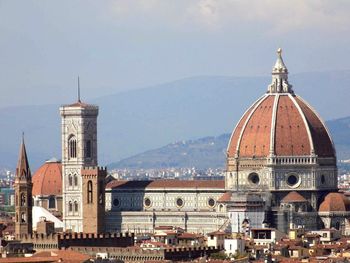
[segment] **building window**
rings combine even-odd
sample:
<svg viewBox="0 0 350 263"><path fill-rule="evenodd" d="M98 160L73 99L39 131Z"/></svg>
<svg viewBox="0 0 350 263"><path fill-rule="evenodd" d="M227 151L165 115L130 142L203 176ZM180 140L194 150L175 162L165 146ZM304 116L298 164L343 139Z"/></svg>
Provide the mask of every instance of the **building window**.
<svg viewBox="0 0 350 263"><path fill-rule="evenodd" d="M87 202L89 203L93 203L93 190L92 181L90 180L88 181L87 190L87 198L88 196L87 200L88 198Z"/></svg>
<svg viewBox="0 0 350 263"><path fill-rule="evenodd" d="M150 198L146 197L144 200L144 206L148 208L151 207L151 202Z"/></svg>
<svg viewBox="0 0 350 263"><path fill-rule="evenodd" d="M72 186L73 184L73 180L72 175L68 175L68 182L69 186Z"/></svg>
<svg viewBox="0 0 350 263"><path fill-rule="evenodd" d="M74 186L77 186L78 184L78 179L77 175L74 175Z"/></svg>
<svg viewBox="0 0 350 263"><path fill-rule="evenodd" d="M21 222L24 223L26 222L26 218L25 213L21 213Z"/></svg>
<svg viewBox="0 0 350 263"><path fill-rule="evenodd" d="M49 199L49 204L48 208L51 209L52 209L56 208L55 199L55 197L54 196L50 196Z"/></svg>
<svg viewBox="0 0 350 263"><path fill-rule="evenodd" d="M250 173L248 177L248 180L251 184L258 185L260 181L259 175L256 173Z"/></svg>
<svg viewBox="0 0 350 263"><path fill-rule="evenodd" d="M208 201L208 206L212 208L215 206L215 200L213 198L209 198Z"/></svg>
<svg viewBox="0 0 350 263"><path fill-rule="evenodd" d="M23 193L21 193L21 206L25 206L25 194Z"/></svg>
<svg viewBox="0 0 350 263"><path fill-rule="evenodd" d="M87 158L91 158L92 153L91 140L87 140L85 144L85 157Z"/></svg>
<svg viewBox="0 0 350 263"><path fill-rule="evenodd" d="M180 208L183 207L184 203L184 200L181 198L177 198L176 201L176 206Z"/></svg>
<svg viewBox="0 0 350 263"><path fill-rule="evenodd" d="M321 184L324 184L326 182L325 175L321 175Z"/></svg>
<svg viewBox="0 0 350 263"><path fill-rule="evenodd" d="M73 211L73 206L71 201L69 201L69 206L68 204L69 207L68 209L70 213L71 212Z"/></svg>
<svg viewBox="0 0 350 263"><path fill-rule="evenodd" d="M113 206L118 207L120 204L120 202L118 198L114 198L113 202Z"/></svg>
<svg viewBox="0 0 350 263"><path fill-rule="evenodd" d="M300 177L296 174L292 173L294 174L291 174L287 176L287 181L286 179L288 186L289 186L293 188L298 187L300 183Z"/></svg>
<svg viewBox="0 0 350 263"><path fill-rule="evenodd" d="M74 203L74 211L77 215L79 211L77 210L79 210L78 203L76 200Z"/></svg>
<svg viewBox="0 0 350 263"><path fill-rule="evenodd" d="M76 158L77 156L77 141L75 136L73 135L71 135L68 141L68 157L71 158Z"/></svg>
<svg viewBox="0 0 350 263"><path fill-rule="evenodd" d="M99 204L103 205L104 203L104 197L103 193L104 189L104 183L101 179L101 181L99 181Z"/></svg>

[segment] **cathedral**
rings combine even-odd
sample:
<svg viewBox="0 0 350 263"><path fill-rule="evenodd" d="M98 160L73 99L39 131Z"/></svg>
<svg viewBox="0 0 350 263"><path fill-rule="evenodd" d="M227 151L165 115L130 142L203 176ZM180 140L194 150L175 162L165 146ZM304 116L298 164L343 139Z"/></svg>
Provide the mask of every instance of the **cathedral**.
<svg viewBox="0 0 350 263"><path fill-rule="evenodd" d="M304 227L308 229L316 229L324 226L326 221L331 225L329 218L324 212L332 212L325 202L329 202L326 196L337 191L337 172L335 148L326 126L315 110L295 92L288 80L288 70L282 58L281 48L277 52L277 60L272 70L272 81L266 92L247 109L233 130L227 149L225 180L217 181L176 180L130 181L113 180L106 183L107 169L98 165L97 119L99 111L98 106L87 104L79 100L75 103L60 107L61 125L62 162L56 160L45 164L46 169L40 168L34 177L33 183L28 179L29 167L28 163L18 163L18 174L20 179L16 180L16 217L30 216L32 204L17 206L22 200L23 190L26 194L24 200L31 202L32 187L36 189L33 198L34 205L44 206L62 217L64 232L102 233L107 232L128 232L141 233L152 232L158 226L169 226L182 227L186 232L206 233L217 231L243 232L248 227L260 227L267 224L286 233L290 227ZM19 232L30 232L32 227L27 224L24 230L19 223ZM51 176L51 182L55 180L56 185L49 187L50 180L45 180L45 176ZM323 217L318 213L321 206Z"/></svg>

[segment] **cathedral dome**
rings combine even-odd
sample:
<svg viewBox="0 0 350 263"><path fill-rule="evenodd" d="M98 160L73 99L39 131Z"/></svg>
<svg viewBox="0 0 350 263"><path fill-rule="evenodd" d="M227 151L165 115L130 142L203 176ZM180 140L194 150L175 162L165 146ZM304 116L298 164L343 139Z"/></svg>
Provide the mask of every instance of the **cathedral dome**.
<svg viewBox="0 0 350 263"><path fill-rule="evenodd" d="M344 194L340 193L329 193L321 204L319 208L319 212L339 212L350 211L350 200L345 197Z"/></svg>
<svg viewBox="0 0 350 263"><path fill-rule="evenodd" d="M233 132L227 149L228 157L256 158L262 158L271 156L284 157L310 156L321 157L331 157L335 158L335 152L332 140L328 131L324 123L313 108L304 100L299 96L294 94L292 87L288 82L288 71L283 61L281 54L281 50L279 48L277 61L272 72L272 83L269 85L267 93L260 98L247 110L239 121Z"/></svg>
<svg viewBox="0 0 350 263"><path fill-rule="evenodd" d="M35 173L32 178L33 187L32 192L33 196L46 195L44 196L57 195L62 195L62 166L61 162L55 159L52 159L45 162Z"/></svg>

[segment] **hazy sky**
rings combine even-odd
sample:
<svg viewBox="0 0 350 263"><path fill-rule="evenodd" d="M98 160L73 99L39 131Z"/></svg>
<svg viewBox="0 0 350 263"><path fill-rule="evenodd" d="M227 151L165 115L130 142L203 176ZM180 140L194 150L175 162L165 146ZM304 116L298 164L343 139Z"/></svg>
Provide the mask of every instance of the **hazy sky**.
<svg viewBox="0 0 350 263"><path fill-rule="evenodd" d="M350 39L350 1L266 0L245 1L222 0L167 0L79 1L30 1L0 0L0 108L12 105L32 104L63 103L75 100L76 78L80 74L83 95L87 100L98 96L197 75L268 75L275 60L275 51L280 45L283 49L285 61L291 73L310 71L349 69Z"/></svg>

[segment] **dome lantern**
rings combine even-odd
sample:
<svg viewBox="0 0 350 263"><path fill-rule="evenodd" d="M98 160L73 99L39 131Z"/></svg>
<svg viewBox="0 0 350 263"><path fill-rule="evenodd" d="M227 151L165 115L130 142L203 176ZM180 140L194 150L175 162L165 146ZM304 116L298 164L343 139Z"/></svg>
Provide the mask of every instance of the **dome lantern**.
<svg viewBox="0 0 350 263"><path fill-rule="evenodd" d="M282 58L282 50L280 47L277 51L277 59L275 64L272 70L272 82L269 86L268 89L268 93L289 93L294 94L294 90L293 92L292 87L293 86L288 83L288 70Z"/></svg>

